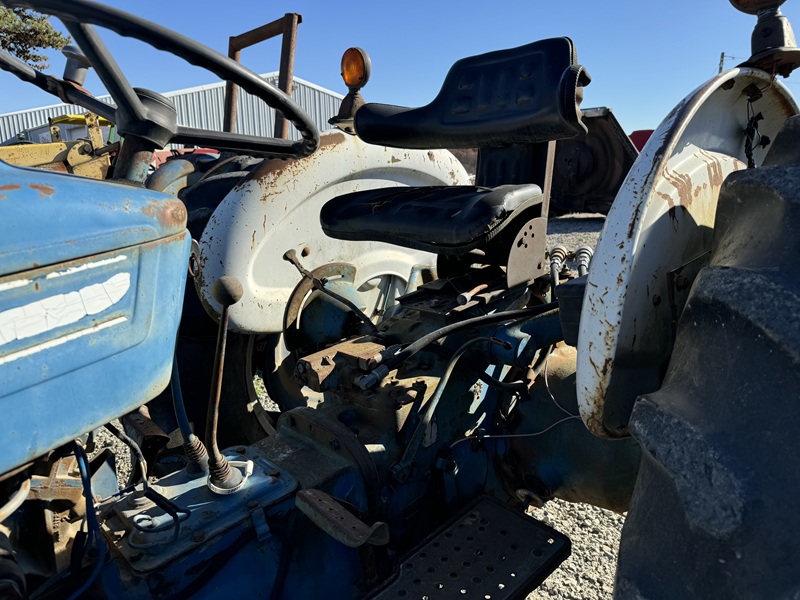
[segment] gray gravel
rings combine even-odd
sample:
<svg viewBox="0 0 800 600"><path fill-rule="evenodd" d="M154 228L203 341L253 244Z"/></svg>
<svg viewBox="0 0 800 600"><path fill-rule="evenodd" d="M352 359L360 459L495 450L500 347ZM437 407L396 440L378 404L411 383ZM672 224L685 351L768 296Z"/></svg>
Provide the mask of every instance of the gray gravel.
<svg viewBox="0 0 800 600"><path fill-rule="evenodd" d="M538 589L528 596L528 600L538 600L549 598L580 600L610 599L612 597L620 532L625 518L615 513L586 504L576 504L555 500L547 503L542 509L531 509L530 514L569 537L572 543L572 554Z"/></svg>
<svg viewBox="0 0 800 600"><path fill-rule="evenodd" d="M529 596L529 600L551 598L583 600L597 600L612 598L617 555L621 528L624 522L624 517L610 511L584 504L575 504L556 500L547 503L542 509L531 509L530 514L568 536L572 542L572 554L538 589ZM548 225L548 249L560 243L571 251L584 244L595 245L604 221L599 215L578 214L551 219Z"/></svg>
<svg viewBox="0 0 800 600"><path fill-rule="evenodd" d="M90 459L92 458L104 448L109 447L114 451L114 457L117 477L121 489L129 479L132 471L132 453L130 449L104 427L100 427L95 432L96 450L89 455ZM111 423L122 431L124 430L120 421L116 419Z"/></svg>

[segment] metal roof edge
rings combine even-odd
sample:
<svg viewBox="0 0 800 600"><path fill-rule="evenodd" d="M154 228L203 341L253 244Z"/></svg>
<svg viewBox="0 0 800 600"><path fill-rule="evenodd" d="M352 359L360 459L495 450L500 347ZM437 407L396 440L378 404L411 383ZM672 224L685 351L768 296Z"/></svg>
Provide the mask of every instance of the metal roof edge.
<svg viewBox="0 0 800 600"><path fill-rule="evenodd" d="M213 89L225 86L226 82L222 81L215 83L192 87L163 93L164 96L171 97L187 93L191 93ZM0 114L0 119L7 117L36 111L59 108L66 105L64 102L55 104L36 107ZM338 93L298 77L293 77L293 81L297 82L316 90L330 95L340 100L344 99L344 95ZM278 76L278 72L270 72L258 75L265 79L274 78ZM95 97L99 100L106 102L111 98L107 95Z"/></svg>

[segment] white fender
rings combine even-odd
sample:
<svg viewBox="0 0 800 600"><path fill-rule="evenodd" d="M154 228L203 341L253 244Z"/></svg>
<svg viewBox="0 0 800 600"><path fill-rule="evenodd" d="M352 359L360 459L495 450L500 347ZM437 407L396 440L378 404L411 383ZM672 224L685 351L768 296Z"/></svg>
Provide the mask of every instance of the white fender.
<svg viewBox="0 0 800 600"><path fill-rule="evenodd" d="M244 333L276 333L281 331L285 306L300 277L296 269L281 258L288 249L295 249L305 267L310 270L332 261L351 262L357 269L355 286L363 291L373 290L378 295L378 279L394 277L394 286L406 281L413 266L417 264L434 265L435 257L431 254L375 242L355 242L330 239L322 231L318 220L323 203L336 196L354 191L391 186L466 185L469 177L460 162L450 152L395 149L366 144L356 137L336 131L322 134L320 149L310 157L298 160L268 160L228 194L212 215L199 242L201 275L195 279L198 294L210 315L216 318L220 308L211 295L212 284L223 275L234 276L243 284L244 294L240 302L230 308L230 329Z"/></svg>
<svg viewBox="0 0 800 600"><path fill-rule="evenodd" d="M752 114L763 113L758 132L774 139L786 119L799 109L787 89L761 70L742 68L723 73L691 93L669 114L649 140L625 180L609 212L593 258L582 307L578 345L577 394L582 420L593 433L606 438L625 436L630 410L637 395L657 390L674 342L673 317L682 311L690 285L710 248L720 186L728 173L746 167L744 131ZM760 164L768 150L757 147L752 154L756 164ZM758 89L763 96L752 104L753 111L748 114L748 98ZM688 278L678 287L674 283L679 275Z"/></svg>

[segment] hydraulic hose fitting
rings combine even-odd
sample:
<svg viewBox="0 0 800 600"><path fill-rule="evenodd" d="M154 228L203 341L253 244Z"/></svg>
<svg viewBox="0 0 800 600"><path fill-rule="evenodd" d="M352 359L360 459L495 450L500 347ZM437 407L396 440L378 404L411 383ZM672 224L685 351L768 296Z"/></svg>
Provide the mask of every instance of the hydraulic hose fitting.
<svg viewBox="0 0 800 600"><path fill-rule="evenodd" d="M203 475L209 471L208 463L209 461L209 456L207 451L201 440L196 435L192 434L191 438L183 444L184 453L188 460L187 471L190 475Z"/></svg>
<svg viewBox="0 0 800 600"><path fill-rule="evenodd" d="M553 290L560 284L559 276L565 265L568 254L567 248L562 245L557 245L550 250L550 273L552 281L552 288Z"/></svg>
<svg viewBox="0 0 800 600"><path fill-rule="evenodd" d="M579 276L584 276L588 273L594 250L590 245L582 245L575 251L575 259Z"/></svg>
<svg viewBox="0 0 800 600"><path fill-rule="evenodd" d="M173 398L173 406L182 439L182 445L187 461L187 473L193 477L208 473L208 453L202 441L194 434L186 412L181 389L179 372L177 360L177 353L173 358L173 367L170 385Z"/></svg>

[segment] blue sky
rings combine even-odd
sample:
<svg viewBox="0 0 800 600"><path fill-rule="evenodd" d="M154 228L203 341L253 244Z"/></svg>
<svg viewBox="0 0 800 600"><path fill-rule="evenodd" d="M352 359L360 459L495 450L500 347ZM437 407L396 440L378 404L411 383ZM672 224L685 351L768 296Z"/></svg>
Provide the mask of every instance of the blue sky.
<svg viewBox="0 0 800 600"><path fill-rule="evenodd" d="M404 0L400 2L312 0L238 0L229 2L205 0L104 0L106 4L129 11L194 38L225 54L229 37L278 18L286 12L298 12L304 17L299 29L295 75L344 94L345 90L339 76L339 59L348 46L361 46L371 54L373 65L372 79L362 93L367 100L415 107L425 104L435 96L448 69L458 58L556 36L569 36L574 40L580 59L594 79L586 90L584 106L610 106L626 131L655 127L677 101L716 72L721 52L738 59L725 60L727 69L749 55L750 35L756 18L738 12L725 0L624 0L620 1L582 0L563 1L519 0L490 1ZM163 92L215 82L215 76L140 44L101 30L107 44L132 84ZM56 103L56 99L1 72L0 113ZM281 42L274 40L243 51L242 63L256 72L277 71ZM789 2L782 11L800 29L800 3ZM86 85L95 95L105 93L96 78L90 78ZM51 55L51 72L59 74L64 64L59 56ZM790 90L800 92L800 76L789 82Z"/></svg>

